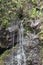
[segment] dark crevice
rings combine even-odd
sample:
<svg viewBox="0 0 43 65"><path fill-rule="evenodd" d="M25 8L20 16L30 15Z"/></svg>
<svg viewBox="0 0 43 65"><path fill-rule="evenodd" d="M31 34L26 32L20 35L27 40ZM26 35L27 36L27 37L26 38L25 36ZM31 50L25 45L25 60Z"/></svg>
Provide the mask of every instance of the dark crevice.
<svg viewBox="0 0 43 65"><path fill-rule="evenodd" d="M4 53L7 49L5 48L1 48L0 46L0 55Z"/></svg>

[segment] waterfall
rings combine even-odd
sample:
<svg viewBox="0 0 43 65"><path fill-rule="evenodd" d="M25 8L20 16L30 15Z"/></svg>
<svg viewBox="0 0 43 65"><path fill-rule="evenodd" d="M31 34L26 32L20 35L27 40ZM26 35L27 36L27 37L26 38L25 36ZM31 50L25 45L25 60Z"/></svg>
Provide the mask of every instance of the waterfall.
<svg viewBox="0 0 43 65"><path fill-rule="evenodd" d="M23 47L24 42L25 44L24 39L24 34L23 33L24 31L22 21L20 26L19 33L19 50L17 52L17 63L18 61L17 65L22 65L22 59L23 61L23 65L26 65L26 58L25 51Z"/></svg>
<svg viewBox="0 0 43 65"><path fill-rule="evenodd" d="M19 30L19 36L17 38L17 42L19 37L19 45L18 43L19 46L17 48L16 55L13 54L15 54L14 51L14 47L13 49L14 45L14 38L15 34L13 29L13 32L11 32L12 44L12 46L10 54L7 58L8 58L7 62L5 59L5 64L8 65L27 65L26 62L26 57L25 53L24 46L23 46L25 42L24 39L24 30L22 22L21 22ZM11 28L10 30L12 30Z"/></svg>
<svg viewBox="0 0 43 65"><path fill-rule="evenodd" d="M11 60L10 58L11 62L11 65L13 65L13 61L14 57L13 59L14 55L13 56L14 52L13 47L11 50ZM14 32L12 36L13 37L12 41L13 41L13 43L12 43L14 48L14 34Z"/></svg>

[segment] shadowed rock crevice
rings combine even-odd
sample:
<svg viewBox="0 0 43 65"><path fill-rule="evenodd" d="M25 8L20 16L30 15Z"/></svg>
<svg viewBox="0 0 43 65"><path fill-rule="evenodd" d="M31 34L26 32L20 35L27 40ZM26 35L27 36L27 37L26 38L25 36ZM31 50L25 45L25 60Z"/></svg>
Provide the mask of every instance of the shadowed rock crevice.
<svg viewBox="0 0 43 65"><path fill-rule="evenodd" d="M0 54L4 53L4 50L5 52L8 48L9 49L13 47L14 44L14 47L17 43L18 30L18 28L16 27L10 27L6 30L5 28L1 28L0 31ZM14 38L14 42L13 44L13 40Z"/></svg>
<svg viewBox="0 0 43 65"><path fill-rule="evenodd" d="M0 46L0 55L4 53L7 49L5 48L1 48Z"/></svg>

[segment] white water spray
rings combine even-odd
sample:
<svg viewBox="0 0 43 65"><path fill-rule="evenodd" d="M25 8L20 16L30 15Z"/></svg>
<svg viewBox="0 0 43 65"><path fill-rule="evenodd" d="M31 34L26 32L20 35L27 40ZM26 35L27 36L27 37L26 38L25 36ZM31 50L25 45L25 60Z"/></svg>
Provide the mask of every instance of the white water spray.
<svg viewBox="0 0 43 65"><path fill-rule="evenodd" d="M19 42L20 40L19 45L19 49L17 53L17 63L18 61L17 65L22 65L22 59L23 61L23 65L26 65L26 58L25 51L23 47L23 44L25 43L24 40L23 30L24 32L22 21L21 23L19 33Z"/></svg>

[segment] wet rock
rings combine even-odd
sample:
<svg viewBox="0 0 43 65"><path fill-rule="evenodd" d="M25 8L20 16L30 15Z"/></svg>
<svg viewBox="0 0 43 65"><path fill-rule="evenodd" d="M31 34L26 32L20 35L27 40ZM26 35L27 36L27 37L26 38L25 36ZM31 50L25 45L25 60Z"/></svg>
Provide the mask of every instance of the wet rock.
<svg viewBox="0 0 43 65"><path fill-rule="evenodd" d="M35 19L31 20L30 20L25 23L24 24L25 29L26 27L32 31L33 33L34 31L38 33L39 32L41 31L41 21L42 23L41 19L33 20Z"/></svg>
<svg viewBox="0 0 43 65"><path fill-rule="evenodd" d="M18 27L16 26L17 27L14 26L12 27L10 27L6 30L3 28L0 29L0 40L1 46L0 47L4 47L7 48L12 46L13 40L13 35L14 37L14 46L17 42L18 31Z"/></svg>
<svg viewBox="0 0 43 65"><path fill-rule="evenodd" d="M41 61L40 56L39 54L35 54L35 52L32 58L32 64L35 65L36 64L37 65L41 65Z"/></svg>

